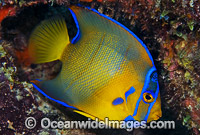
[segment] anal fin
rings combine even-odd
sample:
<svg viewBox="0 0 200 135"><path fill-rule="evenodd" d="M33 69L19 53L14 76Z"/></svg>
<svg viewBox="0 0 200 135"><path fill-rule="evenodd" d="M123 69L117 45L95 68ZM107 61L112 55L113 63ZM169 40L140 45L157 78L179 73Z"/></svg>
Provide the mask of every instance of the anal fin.
<svg viewBox="0 0 200 135"><path fill-rule="evenodd" d="M55 78L56 79L45 81L35 80L31 81L32 85L42 94L49 99L50 99L58 103L63 105L63 106L75 109L77 109L77 108L70 105L63 100L65 98L64 96L62 86L61 88L59 82L58 84L59 78L59 76Z"/></svg>

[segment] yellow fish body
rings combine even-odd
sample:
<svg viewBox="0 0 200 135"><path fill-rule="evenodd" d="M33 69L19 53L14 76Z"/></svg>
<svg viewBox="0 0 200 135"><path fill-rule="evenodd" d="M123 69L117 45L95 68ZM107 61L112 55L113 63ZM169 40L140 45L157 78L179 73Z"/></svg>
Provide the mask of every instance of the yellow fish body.
<svg viewBox="0 0 200 135"><path fill-rule="evenodd" d="M70 43L66 23L63 17L61 16L54 17L43 21L35 28L30 37L28 49L32 62L38 64L48 62L59 59L62 63L62 68L58 76L52 80L43 81L33 80L33 84L42 94L55 101L68 107L74 108L76 112L92 118L96 117L103 121L106 116L111 120L144 120L148 122L153 120L157 120L161 115L161 105L159 89L156 70L151 56L145 45L129 30L117 22L95 11L74 6L69 9L74 17L78 29L78 33Z"/></svg>

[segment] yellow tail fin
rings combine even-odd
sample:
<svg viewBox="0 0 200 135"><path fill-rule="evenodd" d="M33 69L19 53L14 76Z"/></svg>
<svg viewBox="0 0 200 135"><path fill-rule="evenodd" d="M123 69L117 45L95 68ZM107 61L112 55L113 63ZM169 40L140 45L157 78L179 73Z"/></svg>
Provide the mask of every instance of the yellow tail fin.
<svg viewBox="0 0 200 135"><path fill-rule="evenodd" d="M34 30L31 35L29 41L28 49L31 61L36 64L48 62L60 59L63 52L66 46L70 43L66 23L64 18L59 16L60 17L54 17L50 19L42 21Z"/></svg>

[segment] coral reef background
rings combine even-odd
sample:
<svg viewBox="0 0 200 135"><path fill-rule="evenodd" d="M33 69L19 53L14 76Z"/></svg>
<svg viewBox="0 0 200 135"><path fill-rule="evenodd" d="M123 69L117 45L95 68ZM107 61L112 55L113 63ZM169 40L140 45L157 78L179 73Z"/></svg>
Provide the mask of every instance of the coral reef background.
<svg viewBox="0 0 200 135"><path fill-rule="evenodd" d="M0 19L1 23L0 58L0 134L29 134L33 133L38 134L111 134L116 135L120 134L151 135L186 135L191 134L196 135L200 135L200 44L200 0L108 0L77 0L73 1L67 0L38 0L34 1L28 0L18 0L0 1ZM84 117L74 113L71 110L49 100L33 89L32 85L28 83L31 79L39 78L44 79L51 79L59 72L60 64L58 61L40 65L20 66L17 64L16 51L24 50L27 44L27 37L30 32L26 28L32 29L33 26L28 26L35 21L29 21L31 12L27 12L24 16L18 16L19 12L25 9L31 10L28 6L34 6L40 2L45 3L53 7L51 14L55 13L54 9L58 8L59 12L63 12L62 7L77 4L94 8L100 12L120 22L134 32L148 47L154 59L158 72L161 95L163 116L160 120L174 120L176 123L176 129L171 130L161 129L151 129L142 130L138 129L131 132L127 132L123 130L85 130L71 129L67 130L51 129L45 130L41 128L39 122L35 128L30 130L25 128L24 122L27 117L31 116L35 117L38 121L45 117L48 117L53 120L87 120ZM30 22L25 26L21 26L20 20ZM3 18L7 16L17 16L16 18L9 17L3 21ZM71 22L71 32L76 31L73 28L73 22ZM41 16L37 16L35 23L42 18ZM38 12L43 12L42 8L38 8Z"/></svg>

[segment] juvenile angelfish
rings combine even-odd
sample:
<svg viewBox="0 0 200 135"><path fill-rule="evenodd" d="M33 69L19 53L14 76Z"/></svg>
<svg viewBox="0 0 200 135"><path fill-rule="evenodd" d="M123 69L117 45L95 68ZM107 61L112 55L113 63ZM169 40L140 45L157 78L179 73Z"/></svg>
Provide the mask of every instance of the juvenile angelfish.
<svg viewBox="0 0 200 135"><path fill-rule="evenodd" d="M78 31L76 36L70 41L68 34L68 31L64 17L60 16L50 18L43 21L37 26L35 28L31 34L29 41L28 50L31 62L36 64L59 60L62 62L62 67L60 72L54 79L41 81L36 79L32 81L34 87L47 97L67 107L74 108L74 111L91 118L96 117L103 121L107 117L111 120L134 120L141 121L143 120L148 122L159 119L161 116L161 104L159 88L156 70L152 57L147 48L140 39L124 26L112 19L92 9L86 9L74 6L69 8L70 11L75 21Z"/></svg>

